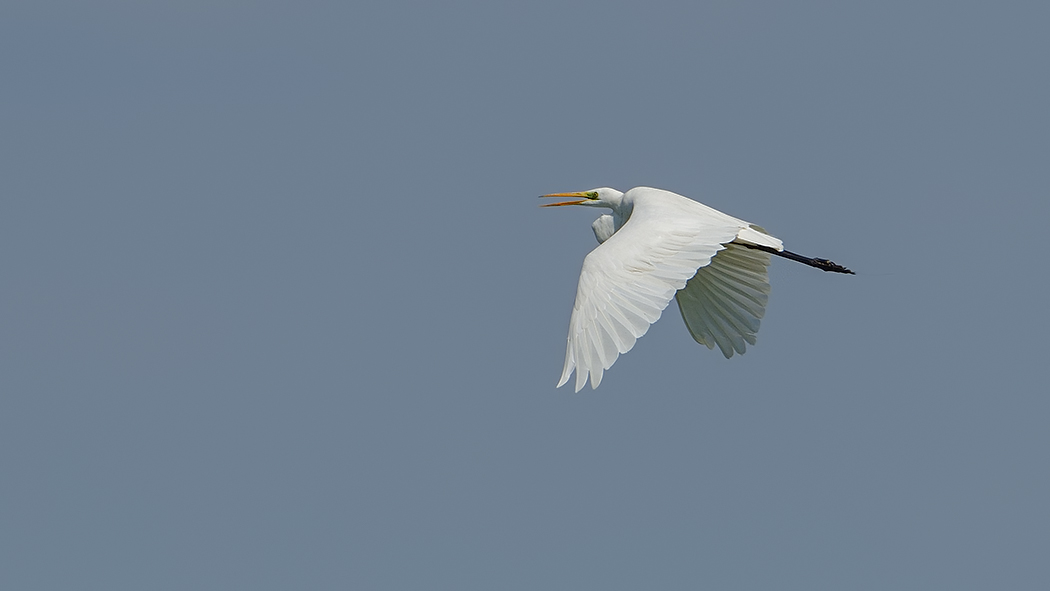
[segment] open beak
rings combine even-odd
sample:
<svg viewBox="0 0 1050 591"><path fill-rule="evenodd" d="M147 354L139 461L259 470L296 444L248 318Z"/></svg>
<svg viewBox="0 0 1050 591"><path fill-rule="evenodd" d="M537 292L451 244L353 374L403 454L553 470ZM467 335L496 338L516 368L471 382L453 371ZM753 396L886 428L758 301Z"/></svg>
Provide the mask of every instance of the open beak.
<svg viewBox="0 0 1050 591"><path fill-rule="evenodd" d="M553 193L540 196L541 198L560 197L568 197L583 198L570 201L566 201L560 202L543 204L541 207L576 205L580 204L588 200L585 192L570 192L568 193Z"/></svg>

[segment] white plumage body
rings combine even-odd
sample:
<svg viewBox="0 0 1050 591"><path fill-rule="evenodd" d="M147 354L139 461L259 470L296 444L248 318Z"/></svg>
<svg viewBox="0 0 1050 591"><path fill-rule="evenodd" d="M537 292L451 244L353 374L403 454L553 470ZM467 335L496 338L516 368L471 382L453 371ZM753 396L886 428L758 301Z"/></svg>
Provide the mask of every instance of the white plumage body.
<svg viewBox="0 0 1050 591"><path fill-rule="evenodd" d="M585 257L570 321L564 368L558 386L563 386L576 371L575 390L579 391L589 379L593 389L600 384L604 371L613 365L620 354L626 353L660 316L672 298L677 297L684 321L695 340L711 348L718 346L726 358L745 351L747 343L754 344L769 292L767 269L771 254L744 245L760 246L775 251L784 250L781 241L755 226L677 194L641 186L622 194L609 188L568 195L588 197L573 204L611 208L613 215L603 215L591 225L600 245Z"/></svg>

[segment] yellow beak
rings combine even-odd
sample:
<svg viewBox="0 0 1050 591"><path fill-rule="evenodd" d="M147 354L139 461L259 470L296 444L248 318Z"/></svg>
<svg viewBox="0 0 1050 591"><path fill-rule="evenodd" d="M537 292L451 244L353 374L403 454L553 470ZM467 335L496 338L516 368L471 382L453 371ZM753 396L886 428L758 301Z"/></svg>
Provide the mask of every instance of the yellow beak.
<svg viewBox="0 0 1050 591"><path fill-rule="evenodd" d="M540 196L541 198L558 197L567 197L584 198L570 201L544 204L540 207L562 206L571 205L577 205L588 200L587 196L585 192L570 192L566 193L553 193Z"/></svg>

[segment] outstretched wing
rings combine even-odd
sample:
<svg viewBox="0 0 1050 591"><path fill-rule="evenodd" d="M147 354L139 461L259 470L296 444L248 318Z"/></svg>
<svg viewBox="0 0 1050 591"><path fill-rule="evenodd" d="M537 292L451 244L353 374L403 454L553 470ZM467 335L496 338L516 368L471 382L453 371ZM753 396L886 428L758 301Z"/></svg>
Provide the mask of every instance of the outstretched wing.
<svg viewBox="0 0 1050 591"><path fill-rule="evenodd" d="M739 237L750 242L759 240L777 248L780 241L750 228L749 224L678 195L663 191L650 190L636 199L629 221L585 258L570 323L564 369L558 387L565 385L574 369L576 373L575 388L578 392L590 378L592 389L600 384L604 370L609 369L621 353L626 353L659 317L677 292L728 243Z"/></svg>
<svg viewBox="0 0 1050 591"><path fill-rule="evenodd" d="M747 344L754 345L770 290L767 273L771 254L731 243L716 254L708 265L700 268L676 296L679 308L688 330L696 341L712 349L716 344L727 359L735 353L744 354Z"/></svg>

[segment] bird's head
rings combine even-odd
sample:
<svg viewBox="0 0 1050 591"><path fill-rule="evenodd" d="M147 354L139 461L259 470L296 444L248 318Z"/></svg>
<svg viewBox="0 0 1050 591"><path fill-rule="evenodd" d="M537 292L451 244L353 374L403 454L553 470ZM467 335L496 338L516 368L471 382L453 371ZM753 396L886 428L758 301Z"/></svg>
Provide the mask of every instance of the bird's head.
<svg viewBox="0 0 1050 591"><path fill-rule="evenodd" d="M572 205L579 205L595 207L603 207L615 210L619 208L624 194L611 188L598 188L587 191L563 193L555 193L543 195L540 197L565 197L574 198L574 200L544 204L543 207Z"/></svg>

